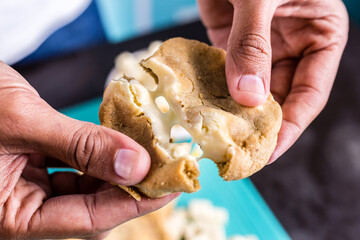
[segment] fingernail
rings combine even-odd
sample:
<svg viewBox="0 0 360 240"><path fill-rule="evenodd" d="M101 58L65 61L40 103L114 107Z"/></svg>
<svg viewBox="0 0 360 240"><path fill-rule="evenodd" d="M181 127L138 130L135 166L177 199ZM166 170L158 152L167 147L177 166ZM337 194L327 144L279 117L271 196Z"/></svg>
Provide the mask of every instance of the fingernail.
<svg viewBox="0 0 360 240"><path fill-rule="evenodd" d="M116 154L115 159L114 168L117 175L126 180L130 179L131 174L136 162L138 155L139 154L135 151L127 149L120 149Z"/></svg>
<svg viewBox="0 0 360 240"><path fill-rule="evenodd" d="M238 85L239 92L240 91L245 91L259 94L260 95L265 95L265 89L264 84L261 78L255 75L242 75L240 79Z"/></svg>

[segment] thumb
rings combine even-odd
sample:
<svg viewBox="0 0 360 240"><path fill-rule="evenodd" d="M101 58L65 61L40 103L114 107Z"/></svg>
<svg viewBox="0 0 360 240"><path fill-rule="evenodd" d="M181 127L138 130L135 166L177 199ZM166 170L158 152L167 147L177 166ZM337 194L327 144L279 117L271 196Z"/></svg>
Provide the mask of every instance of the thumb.
<svg viewBox="0 0 360 240"><path fill-rule="evenodd" d="M33 108L29 117L25 119L26 125L22 127L22 133L19 137L31 147L31 152L36 152L51 157L56 158L77 169L89 175L115 184L128 185L133 185L141 181L146 175L150 167L150 159L149 155L145 149L129 137L114 130L93 124L76 120L68 117L60 113L53 109L39 98L40 104L32 104Z"/></svg>
<svg viewBox="0 0 360 240"><path fill-rule="evenodd" d="M229 91L234 100L243 105L250 106L256 106L265 102L269 94L271 70L271 48L270 35L271 21L276 7L273 1L264 0L256 1L242 1L231 0L234 8L234 14L231 32L228 41L226 61L226 74Z"/></svg>
<svg viewBox="0 0 360 240"><path fill-rule="evenodd" d="M46 103L21 75L13 69L0 61L0 89L1 93L0 110L0 146L8 152L15 155L38 153L61 160L67 164L89 175L115 184L128 185L133 185L141 181L146 175L150 167L150 157L146 150L130 138L116 131L100 126L72 119L58 112Z"/></svg>

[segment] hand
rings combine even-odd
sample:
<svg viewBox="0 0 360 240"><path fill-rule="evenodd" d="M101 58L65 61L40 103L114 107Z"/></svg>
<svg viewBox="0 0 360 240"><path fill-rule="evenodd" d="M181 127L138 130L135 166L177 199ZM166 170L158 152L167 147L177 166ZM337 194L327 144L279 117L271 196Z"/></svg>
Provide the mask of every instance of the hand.
<svg viewBox="0 0 360 240"><path fill-rule="evenodd" d="M129 220L147 213L161 207L178 195L174 194L158 199L143 199L139 203L117 187L106 182L125 185L132 185L141 181L148 172L150 165L150 159L146 150L125 135L107 128L75 120L61 114L50 107L26 81L23 77L11 68L0 61L0 239L27 239L81 237L94 238L104 236L103 232ZM48 176L46 167L63 165L75 168L85 173L81 176L74 173L58 173Z"/></svg>
<svg viewBox="0 0 360 240"><path fill-rule="evenodd" d="M341 56L347 40L348 30L348 16L342 1L337 0L217 0L198 0L201 17L206 28L210 39L214 45L227 50L226 63L226 69L227 81L230 93L235 100L241 104L249 106L256 106L264 102L268 97L270 91L282 107L283 115L282 126L278 136L278 144L269 162L273 162L288 149L325 106L331 90L336 74Z"/></svg>

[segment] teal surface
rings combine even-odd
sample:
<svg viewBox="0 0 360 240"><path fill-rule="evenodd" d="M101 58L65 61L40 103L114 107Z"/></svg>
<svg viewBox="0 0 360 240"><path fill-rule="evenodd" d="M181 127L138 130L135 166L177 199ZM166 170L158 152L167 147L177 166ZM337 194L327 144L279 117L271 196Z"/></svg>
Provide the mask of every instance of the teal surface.
<svg viewBox="0 0 360 240"><path fill-rule="evenodd" d="M229 211L229 221L226 227L226 231L228 236L236 234L246 235L251 234L257 235L262 240L285 240L290 238L274 215L253 184L250 179L246 179L230 182L223 181L218 175L217 168L214 163L207 159L202 159L200 162L200 170L201 174L199 179L202 187L200 191L190 194L183 194L179 200L178 205L182 206L186 206L189 200L196 198L205 199L210 199L215 206L224 207Z"/></svg>
<svg viewBox="0 0 360 240"><path fill-rule="evenodd" d="M95 98L95 99L67 108L61 110L62 113L66 115L79 120L91 122L100 125L100 123L98 113L102 98Z"/></svg>
<svg viewBox="0 0 360 240"><path fill-rule="evenodd" d="M231 182L225 182L218 176L216 166L210 160L204 159L200 161L200 168L201 174L199 179L202 187L200 191L190 194L182 194L178 202L179 206L186 206L189 201L194 198L209 199L215 206L224 207L229 210L229 221L226 227L227 233L230 236L236 234L254 234L258 236L260 240L288 240L290 238L270 209L255 187L249 179L245 179ZM101 101L101 97L63 110L62 113L79 120L87 121L99 124L98 111Z"/></svg>

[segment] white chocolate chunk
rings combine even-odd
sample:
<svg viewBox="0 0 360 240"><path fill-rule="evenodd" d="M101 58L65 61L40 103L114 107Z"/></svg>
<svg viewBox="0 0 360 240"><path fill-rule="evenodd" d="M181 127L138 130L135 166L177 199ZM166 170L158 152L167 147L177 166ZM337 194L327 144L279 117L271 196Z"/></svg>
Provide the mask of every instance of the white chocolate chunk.
<svg viewBox="0 0 360 240"><path fill-rule="evenodd" d="M191 136L187 130L181 126L177 124L175 124L171 129L170 138L171 136L172 142L176 143L183 142L191 142L192 137Z"/></svg>
<svg viewBox="0 0 360 240"><path fill-rule="evenodd" d="M160 97L155 98L155 102L157 106L162 113L166 113L168 112L170 108L168 103L164 97L162 96L158 96Z"/></svg>
<svg viewBox="0 0 360 240"><path fill-rule="evenodd" d="M195 157L198 158L202 157L203 153L202 149L201 148L198 144L194 143L192 146L190 154Z"/></svg>

